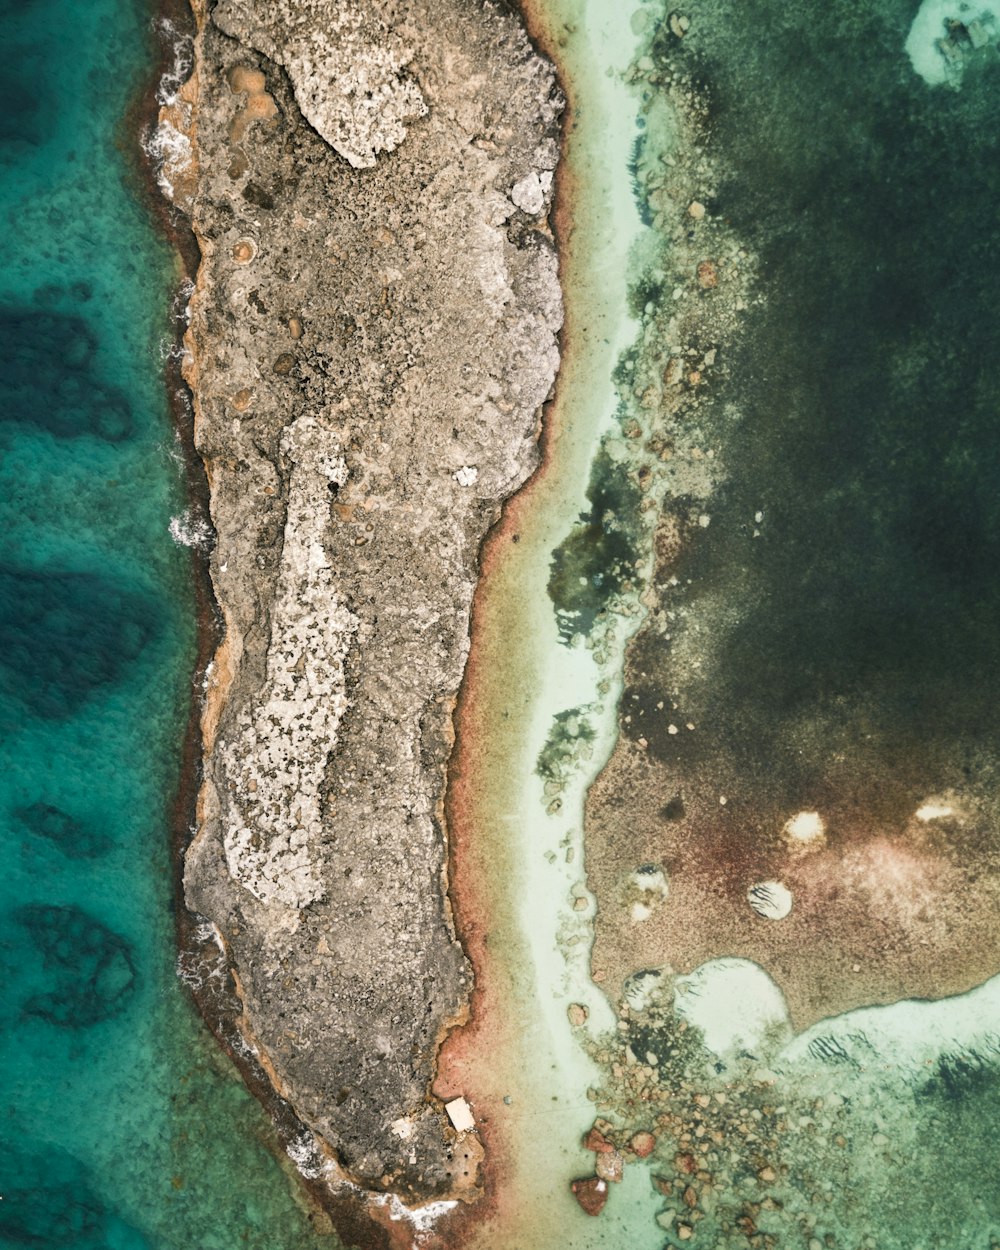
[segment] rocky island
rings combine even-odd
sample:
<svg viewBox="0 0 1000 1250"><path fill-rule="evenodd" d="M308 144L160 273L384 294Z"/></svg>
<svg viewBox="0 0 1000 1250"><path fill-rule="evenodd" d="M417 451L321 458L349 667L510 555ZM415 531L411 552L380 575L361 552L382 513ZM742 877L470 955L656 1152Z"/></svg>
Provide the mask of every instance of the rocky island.
<svg viewBox="0 0 1000 1250"><path fill-rule="evenodd" d="M540 411L556 376L561 308L554 246L547 224L562 102L551 65L534 51L518 18L501 5L415 0L380 7L287 0L271 6L227 0L198 5L192 75L160 114L161 179L192 224L201 253L186 342L199 452L207 469L215 544L209 565L223 631L207 680L203 712L204 772L197 829L185 859L184 892L206 950L218 943L235 993L220 997L204 975L201 1005L234 1050L264 1075L299 1128L290 1145L302 1169L337 1193L393 1194L409 1204L461 1196L476 1187L476 1138L459 1134L431 1089L439 1043L467 1011L471 975L448 908L442 796L480 546L501 505L535 466Z"/></svg>

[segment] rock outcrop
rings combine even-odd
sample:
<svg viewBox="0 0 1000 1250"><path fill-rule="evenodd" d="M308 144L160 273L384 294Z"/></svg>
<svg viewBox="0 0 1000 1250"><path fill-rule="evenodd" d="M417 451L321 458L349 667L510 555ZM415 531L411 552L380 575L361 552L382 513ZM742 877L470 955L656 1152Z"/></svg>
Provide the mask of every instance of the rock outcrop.
<svg viewBox="0 0 1000 1250"><path fill-rule="evenodd" d="M533 471L541 407L554 383L561 309L555 254L547 224L562 102L549 64L534 52L516 16L498 4L403 0L371 9L348 2L222 0L199 17L194 76L163 112L174 156L189 143L191 160L169 171L176 201L190 216L202 251L188 339L198 447L207 469L216 535L210 570L226 633L208 677L204 715L205 765L199 825L185 865L186 904L218 930L241 997L243 1031L277 1090L313 1136L333 1178L414 1201L453 1194L473 1182L455 1150L456 1133L430 1091L440 1038L466 1011L471 975L450 918L441 809L453 704L463 672L479 548L502 503Z"/></svg>

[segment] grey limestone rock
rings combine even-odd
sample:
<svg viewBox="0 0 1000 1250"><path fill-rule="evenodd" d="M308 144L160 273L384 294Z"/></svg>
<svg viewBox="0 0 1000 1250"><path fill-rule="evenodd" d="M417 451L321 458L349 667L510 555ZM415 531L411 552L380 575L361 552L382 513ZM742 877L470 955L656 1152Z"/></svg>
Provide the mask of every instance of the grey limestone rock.
<svg viewBox="0 0 1000 1250"><path fill-rule="evenodd" d="M448 909L442 801L454 701L463 673L480 544L504 501L535 466L540 411L556 376L561 308L555 252L546 226L562 104L551 66L534 52L516 16L497 4L452 0L392 0L373 12L348 0L222 0L200 16L195 75L166 120L191 138L193 164L176 179L203 251L188 338L198 448L207 468L217 542L210 568L226 636L209 673L204 713L205 769L198 828L184 868L187 905L218 928L241 993L244 1029L277 1089L335 1162L331 1175L412 1200L453 1192L454 1130L430 1091L440 1039L466 1009L471 977Z"/></svg>

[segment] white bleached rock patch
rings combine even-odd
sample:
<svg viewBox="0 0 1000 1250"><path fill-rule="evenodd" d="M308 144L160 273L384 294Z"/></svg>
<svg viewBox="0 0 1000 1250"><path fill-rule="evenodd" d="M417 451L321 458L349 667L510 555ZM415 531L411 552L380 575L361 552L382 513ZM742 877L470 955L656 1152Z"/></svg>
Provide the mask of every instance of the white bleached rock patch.
<svg viewBox="0 0 1000 1250"><path fill-rule="evenodd" d="M281 569L273 612L266 681L256 700L239 717L235 732L220 754L229 802L223 842L230 875L265 904L276 903L299 909L323 896L316 848L321 832L320 787L346 706L344 661L360 622L344 603L322 542L329 516L329 486L346 482L347 470L336 437L313 416L302 416L284 431L281 452L292 465Z"/></svg>
<svg viewBox="0 0 1000 1250"><path fill-rule="evenodd" d="M510 192L510 198L515 206L531 216L538 216L545 210L547 195L552 183L552 172L546 171L541 174L532 171L515 183Z"/></svg>
<svg viewBox="0 0 1000 1250"><path fill-rule="evenodd" d="M212 18L226 33L234 33L243 22L252 30L255 45L287 70L300 111L326 142L355 168L372 168L380 154L393 151L405 140L407 124L428 111L418 84L405 70L413 54L378 16L375 8L345 2L332 6L325 0L278 0L265 20L247 0L222 0ZM275 39L273 31L280 30L281 39Z"/></svg>

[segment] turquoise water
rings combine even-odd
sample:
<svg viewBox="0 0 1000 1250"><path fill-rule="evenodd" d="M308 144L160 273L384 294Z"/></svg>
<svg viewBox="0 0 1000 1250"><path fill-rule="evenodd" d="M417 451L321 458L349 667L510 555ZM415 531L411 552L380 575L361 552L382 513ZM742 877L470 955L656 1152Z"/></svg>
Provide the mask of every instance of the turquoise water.
<svg viewBox="0 0 1000 1250"><path fill-rule="evenodd" d="M163 360L172 332L169 307L181 277L174 256L156 234L133 167L139 144L123 117L158 55L152 9L138 0L36 0L0 4L5 66L0 113L0 198L5 250L0 309L4 367L0 393L0 814L7 849L0 894L0 962L5 990L0 1005L0 1246L144 1248L302 1247L334 1243L319 1234L290 1173L279 1164L271 1125L199 1021L175 970L169 811L177 788L196 646L191 554L171 541L168 522L186 507L183 466L168 412Z"/></svg>

